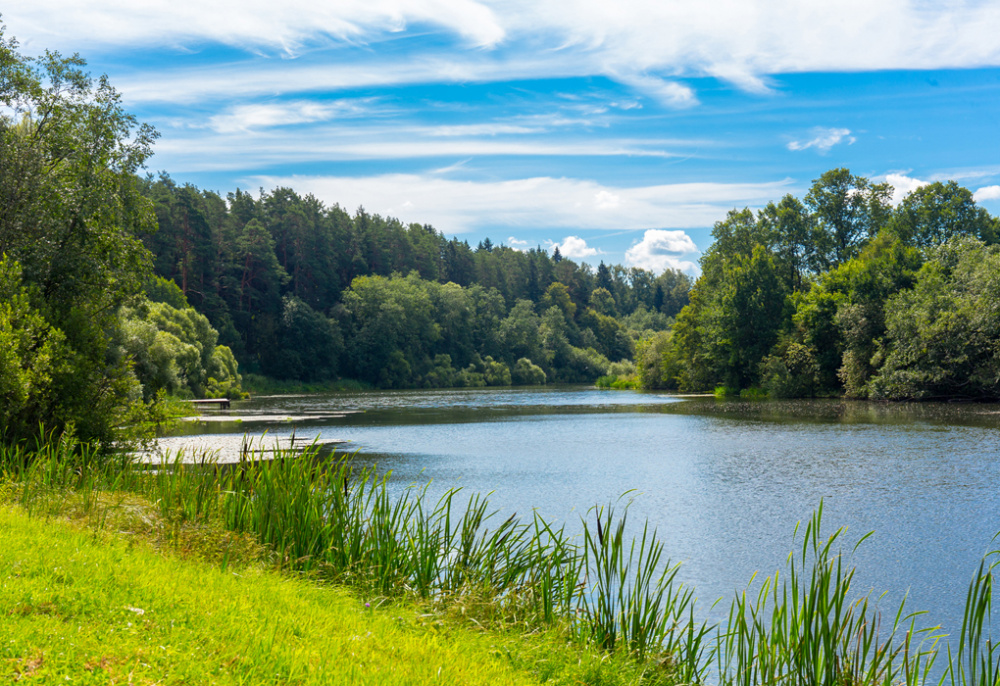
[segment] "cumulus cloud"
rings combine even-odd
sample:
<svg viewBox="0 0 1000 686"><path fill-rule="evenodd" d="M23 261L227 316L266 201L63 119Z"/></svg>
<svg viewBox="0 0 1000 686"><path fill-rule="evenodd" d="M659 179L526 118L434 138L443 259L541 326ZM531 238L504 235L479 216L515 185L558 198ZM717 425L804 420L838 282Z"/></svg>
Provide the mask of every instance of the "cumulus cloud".
<svg viewBox="0 0 1000 686"><path fill-rule="evenodd" d="M550 247L550 251L554 251L557 246L562 256L567 258L578 259L595 256L601 252L597 249L588 246L586 240L577 236L568 236L560 243L553 243Z"/></svg>
<svg viewBox="0 0 1000 686"><path fill-rule="evenodd" d="M974 194L973 197L976 202L995 200L1000 199L1000 185L992 185L979 188Z"/></svg>
<svg viewBox="0 0 1000 686"><path fill-rule="evenodd" d="M303 194L310 193L330 204L339 203L350 210L362 205L370 211L398 216L402 221L428 223L449 234L505 226L516 234L515 227L566 229L640 230L652 225L668 229L710 225L734 206L759 207L789 191L790 180L751 184L694 183L628 187L613 187L582 179L537 177L497 181L463 181L432 174L388 174L362 177L332 176L254 176L245 180L247 188L293 187ZM596 204L613 200L618 204L612 209L598 210Z"/></svg>
<svg viewBox="0 0 1000 686"><path fill-rule="evenodd" d="M932 182L911 177L898 173L890 173L885 176L885 181L889 183L893 188L893 194L891 199L892 205L898 205L907 195L921 187L927 185Z"/></svg>
<svg viewBox="0 0 1000 686"><path fill-rule="evenodd" d="M812 138L801 141L790 141L787 146L789 150L798 151L814 148L823 155L834 146L845 141L849 145L855 142L856 138L850 135L851 131L845 128L829 128L817 127L812 130Z"/></svg>
<svg viewBox="0 0 1000 686"><path fill-rule="evenodd" d="M636 243L625 252L626 265L639 267L659 273L667 269L677 269L687 272L696 272L698 268L696 264L688 260L681 259L684 255L697 252L697 248L693 241L684 231L674 230L651 229L645 232L642 240Z"/></svg>

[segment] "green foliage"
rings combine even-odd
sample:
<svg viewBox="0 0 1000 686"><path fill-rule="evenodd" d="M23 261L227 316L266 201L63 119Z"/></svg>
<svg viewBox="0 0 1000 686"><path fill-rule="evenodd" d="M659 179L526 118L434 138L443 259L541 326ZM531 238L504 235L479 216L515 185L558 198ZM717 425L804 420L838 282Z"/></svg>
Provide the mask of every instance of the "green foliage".
<svg viewBox="0 0 1000 686"><path fill-rule="evenodd" d="M811 397L817 394L822 387L819 367L812 349L800 343L789 342L782 352L780 344L761 364L761 382L768 395L777 398L792 398Z"/></svg>
<svg viewBox="0 0 1000 686"><path fill-rule="evenodd" d="M873 399L914 399L947 397L1000 398L1000 314L996 305L1000 302L1000 248L985 245L975 239L956 239L933 252L931 259L917 272L915 286L890 298L886 306L887 316L884 346L887 351L884 363L868 384L867 391Z"/></svg>
<svg viewBox="0 0 1000 686"><path fill-rule="evenodd" d="M589 303L591 308L601 315L608 317L615 317L617 313L614 297L606 288L596 288L591 294Z"/></svg>
<svg viewBox="0 0 1000 686"><path fill-rule="evenodd" d="M43 316L31 307L27 290L22 282L20 266L11 258L5 256L0 262L0 444L21 440L37 431L38 422L57 422L59 401L56 395L55 381L70 357L71 351L67 349L62 333L48 324Z"/></svg>
<svg viewBox="0 0 1000 686"><path fill-rule="evenodd" d="M976 206L971 193L953 182L931 184L913 192L894 210L889 204L890 188L836 168L817 179L802 203L790 195L754 214L749 209L732 211L712 229L715 241L701 259L703 273L688 294L688 305L678 313L670 337L643 334L636 355L643 388L677 387L684 390L764 388L775 397L800 397L842 391L849 397L906 398L933 397L995 397L988 358L1000 338L986 322L952 324L964 334L947 335L949 325L935 313L939 307L971 320L973 306L989 312L995 297L991 292L973 296L968 294L990 282L988 270L960 282L951 281L951 269L957 261L957 240L964 237L988 245L998 240L998 220ZM926 267L919 297L914 287L925 259L941 260L943 277L933 277L933 267ZM963 352L961 335L969 334L970 350ZM931 295L936 278L942 285Z"/></svg>
<svg viewBox="0 0 1000 686"><path fill-rule="evenodd" d="M679 371L676 354L672 340L672 332L668 331L648 336L637 344L636 361L636 370L639 381L641 387L649 389L676 389Z"/></svg>
<svg viewBox="0 0 1000 686"><path fill-rule="evenodd" d="M262 355L262 368L270 374L279 378L313 381L330 378L336 374L340 360L344 353L344 341L337 321L329 318L311 308L306 302L293 295L286 295L282 302L282 312L278 337L278 346Z"/></svg>
<svg viewBox="0 0 1000 686"><path fill-rule="evenodd" d="M598 378L595 383L598 388L619 390L636 389L641 388L637 365L631 360L623 359L618 362L612 363L609 366L607 375Z"/></svg>
<svg viewBox="0 0 1000 686"><path fill-rule="evenodd" d="M891 296L912 286L921 259L917 250L902 243L888 234L883 234L867 246L858 257L846 263L828 275L830 283L847 295L847 299L838 306L835 321L843 348L842 368L838 371L848 397L866 397L868 380L875 374L882 361L881 339L885 332L886 302Z"/></svg>
<svg viewBox="0 0 1000 686"><path fill-rule="evenodd" d="M722 365L724 378L736 387L743 388L756 382L760 363L775 342L783 322L787 292L778 274L774 258L760 245L754 247L751 257L739 256L727 267L724 278L726 285L721 295L722 314L720 320L723 335L728 343L729 357Z"/></svg>
<svg viewBox="0 0 1000 686"><path fill-rule="evenodd" d="M440 339L440 326L435 322L433 302L423 283L415 273L407 277L357 277L344 295L344 306L350 317L351 344L348 349L349 365L356 378L374 380L383 387L404 387L411 382L412 375L424 366L432 345Z"/></svg>
<svg viewBox="0 0 1000 686"><path fill-rule="evenodd" d="M546 382L546 374L542 368L532 363L530 359L522 357L518 359L512 371L512 382L517 385L544 385Z"/></svg>
<svg viewBox="0 0 1000 686"><path fill-rule="evenodd" d="M28 387L14 394L21 398L17 425L6 426L6 440L26 440L24 421L34 426L40 421L57 431L73 429L82 437L111 443L135 399L136 384L118 347L121 333L117 310L139 292L149 265L149 255L137 237L155 226L150 204L140 194L140 184L135 175L149 154L156 134L122 109L119 96L104 78L94 81L83 71L84 62L78 57L64 58L51 51L36 60L17 53L17 44L0 36L0 254L20 265L20 277L7 277L17 293L17 312L8 310L8 337L38 336L31 346L32 357L40 355L38 378L31 380L24 374L25 348L6 355L7 370L20 367L22 374L7 373L7 383L41 383L39 388ZM26 288L20 292L10 281L20 279Z"/></svg>
<svg viewBox="0 0 1000 686"><path fill-rule="evenodd" d="M892 190L888 183L874 184L865 178L853 175L847 168L838 168L825 173L815 181L805 198L805 203L812 212L821 229L817 241L818 248L818 261L828 268L837 266L856 256L867 241L877 235L891 214L890 198Z"/></svg>
<svg viewBox="0 0 1000 686"><path fill-rule="evenodd" d="M998 220L976 205L971 192L951 180L946 183L935 182L916 189L904 198L890 223L890 229L905 242L922 249L932 248L960 236L975 237L987 243L995 243L1000 233Z"/></svg>
<svg viewBox="0 0 1000 686"><path fill-rule="evenodd" d="M252 197L238 190L226 199L163 176L145 179L142 190L154 203L160 229L143 237L153 254L157 276L174 283L186 300L208 319L246 371L305 382L332 381L342 374L366 383L403 387L480 382L468 365L489 356L511 369L521 357L533 360L549 377L590 382L585 369L594 365L592 356L569 350L592 348L607 358L632 357L634 341L649 331L662 330L686 302L691 278L672 269L659 276L643 269L604 265L599 271L538 249L523 252L485 240L475 249L426 225L409 225L359 209L353 216L284 187ZM398 284L373 287L356 279L396 280L402 275L417 280L410 285L430 298L431 309L420 303L413 317L429 320L401 324L422 326L412 338L391 329L389 312L417 295ZM563 314L563 326L541 331L541 315L554 306ZM159 283L147 287L156 299L178 306L177 292L166 294ZM361 300L388 306L381 324L375 310L360 302L355 284L368 291ZM435 361L438 355L449 355L451 373ZM618 320L639 313L628 329ZM549 333L548 348L543 347L542 333Z"/></svg>
<svg viewBox="0 0 1000 686"><path fill-rule="evenodd" d="M238 398L244 396L241 376L238 371L238 364L230 348L226 346L218 345L215 349L209 361L209 365L206 369L207 375L205 398Z"/></svg>
<svg viewBox="0 0 1000 686"><path fill-rule="evenodd" d="M144 293L149 301L167 304L177 309L183 309L190 306L180 287L174 282L154 274L143 286Z"/></svg>
<svg viewBox="0 0 1000 686"><path fill-rule="evenodd" d="M656 310L648 310L644 306L640 306L631 314L619 319L620 323L632 340L637 342L645 338L651 337L658 332L668 331L674 322L666 315Z"/></svg>
<svg viewBox="0 0 1000 686"><path fill-rule="evenodd" d="M144 302L133 308L124 308L121 315L123 336L122 346L132 363L134 373L142 385L142 392L146 401L152 401L159 392L190 397L239 397L241 393L240 379L235 358L228 347L216 345L218 334L211 326L207 318L190 307L179 309L163 302Z"/></svg>

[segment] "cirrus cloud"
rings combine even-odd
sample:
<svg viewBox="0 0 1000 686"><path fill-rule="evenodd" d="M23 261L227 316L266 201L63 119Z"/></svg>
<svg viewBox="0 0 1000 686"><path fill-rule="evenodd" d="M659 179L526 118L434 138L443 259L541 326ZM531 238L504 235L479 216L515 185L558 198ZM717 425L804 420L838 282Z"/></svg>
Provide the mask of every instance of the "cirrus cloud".
<svg viewBox="0 0 1000 686"><path fill-rule="evenodd" d="M309 193L326 202L352 209L362 205L369 211L394 216L405 222L429 223L448 234L461 233L497 227L544 229L561 228L577 231L589 229L616 230L640 230L650 226L673 228L709 226L735 206L759 207L787 192L792 183L789 179L752 184L687 183L629 187L606 186L591 180L567 178L535 177L496 181L455 180L435 175L407 174L386 174L365 177L292 175L288 176L261 175L246 178L246 187L255 188L291 187L304 194Z"/></svg>
<svg viewBox="0 0 1000 686"><path fill-rule="evenodd" d="M850 145L856 142L856 138L850 135L851 131L845 128L831 128L815 127L812 131L812 138L801 141L794 140L789 142L787 146L789 150L798 151L814 148L823 155L834 146L843 142Z"/></svg>
<svg viewBox="0 0 1000 686"><path fill-rule="evenodd" d="M853 0L829 3L794 0L660 0L620 0L614 4L565 0L345 0L336 2L228 0L207 3L190 0L150 0L139 3L122 0L36 0L6 6L4 17L13 34L48 47L105 51L123 47L199 50L210 44L233 46L256 56L273 49L288 57L332 47L323 68L345 68L343 46L362 48L348 60L360 63L367 78L380 83L404 65L417 65L421 82L502 81L520 77L535 78L605 75L671 107L689 107L699 102L693 89L679 80L710 75L755 94L770 91L768 76L788 73L973 68L1000 65L1000 4L989 0L959 0L947 3ZM371 50L380 42L418 37L429 32L443 34L445 38L406 45L405 50ZM228 82L230 92L247 88L260 72L258 59L240 75L245 83ZM448 54L452 37L464 54Z"/></svg>

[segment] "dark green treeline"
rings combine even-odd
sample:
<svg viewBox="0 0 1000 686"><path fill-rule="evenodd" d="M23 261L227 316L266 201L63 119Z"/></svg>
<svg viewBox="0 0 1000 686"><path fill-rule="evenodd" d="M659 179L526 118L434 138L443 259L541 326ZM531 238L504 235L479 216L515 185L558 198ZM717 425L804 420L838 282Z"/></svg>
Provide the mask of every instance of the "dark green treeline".
<svg viewBox="0 0 1000 686"><path fill-rule="evenodd" d="M702 272L672 330L640 343L638 361L643 386L687 390L717 389L721 394L756 388L773 396L796 397L831 394L874 399L1000 398L1000 253L997 246L1000 222L976 205L972 193L953 182L928 184L909 194L894 208L890 202L892 188L835 168L817 179L803 201L789 195L758 212L734 210L713 228L714 243L701 259Z"/></svg>
<svg viewBox="0 0 1000 686"><path fill-rule="evenodd" d="M161 177L147 180L144 193L153 200L159 229L143 237L153 256L156 274L177 284L189 303L219 331L219 343L232 349L243 371L308 382L346 376L384 387L492 385L549 381L591 381L607 372L611 362L633 359L636 341L666 328L686 303L691 279L675 270L658 276L646 270L602 265L595 270L539 248L523 252L485 240L474 248L459 239L448 239L432 227L369 214L361 208L353 216L339 206L327 207L315 198L282 187L255 197L240 190L225 197Z"/></svg>

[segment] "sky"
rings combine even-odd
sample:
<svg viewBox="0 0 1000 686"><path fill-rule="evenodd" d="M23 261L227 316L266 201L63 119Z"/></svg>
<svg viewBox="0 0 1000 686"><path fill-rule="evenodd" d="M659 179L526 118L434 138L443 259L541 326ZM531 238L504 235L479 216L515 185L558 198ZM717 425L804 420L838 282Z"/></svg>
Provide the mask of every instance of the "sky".
<svg viewBox="0 0 1000 686"><path fill-rule="evenodd" d="M221 193L287 186L339 206L430 225L475 245L484 238L520 249L556 247L575 260L697 272L697 258L711 242L711 227L732 208L758 208L789 193L802 197L821 173L837 166L896 188L895 201L926 182L955 179L995 216L1000 208L1000 2L953 0L657 0L358 0L310 1L36 0L5 8L1 19L26 55L50 49L85 57L93 74L107 74L129 111L161 132L148 170Z"/></svg>

